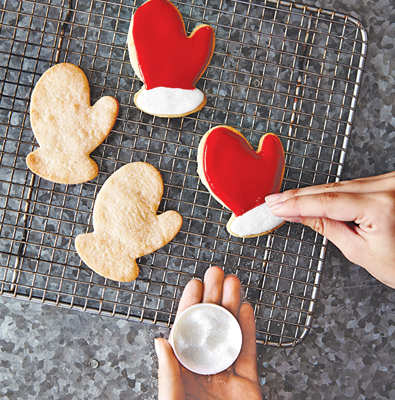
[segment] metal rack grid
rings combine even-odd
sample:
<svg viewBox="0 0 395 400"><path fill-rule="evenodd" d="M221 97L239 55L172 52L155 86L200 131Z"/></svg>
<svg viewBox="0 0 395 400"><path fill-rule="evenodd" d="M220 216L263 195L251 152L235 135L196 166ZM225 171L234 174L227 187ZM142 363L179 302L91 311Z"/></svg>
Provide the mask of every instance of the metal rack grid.
<svg viewBox="0 0 395 400"><path fill-rule="evenodd" d="M202 21L211 24L216 31L216 45L211 64L197 85L207 94L207 105L198 113L185 118L169 119L153 117L141 112L134 106L133 95L143 85L134 75L128 59L126 40L131 15L142 2L130 0L88 1L47 0L33 1L0 0L0 72L1 76L0 123L0 295L52 304L59 306L168 326L172 324L183 288L192 277L202 277L209 265L219 265L228 273L235 273L241 280L246 298L254 305L257 322L257 341L276 346L294 346L304 338L310 328L319 286L326 245L325 239L299 224L287 223L273 233L262 237L243 239L230 236L224 227L231 214L211 197L198 178L196 157L199 140L206 131L217 124L226 124L238 128L255 148L262 134L270 131L279 135L286 151L286 169L283 189L337 181L341 176L357 100L367 48L367 33L358 21L345 15L283 1L184 0L175 2L185 21L187 33ZM92 230L92 209L96 195L107 178L123 164L141 160L152 164L162 173L165 189L159 212L175 209L185 218L182 229L172 242L156 252L139 259L140 275L134 282L123 283L107 280L94 273L82 263L75 251L74 238L80 233ZM92 104L103 95L115 96L120 104L119 117L111 134L92 155L101 170L97 179L81 185L61 185L51 183L33 175L26 167L25 156L37 146L29 122L29 99L35 84L44 71L56 63L64 61L80 66L90 81Z"/></svg>

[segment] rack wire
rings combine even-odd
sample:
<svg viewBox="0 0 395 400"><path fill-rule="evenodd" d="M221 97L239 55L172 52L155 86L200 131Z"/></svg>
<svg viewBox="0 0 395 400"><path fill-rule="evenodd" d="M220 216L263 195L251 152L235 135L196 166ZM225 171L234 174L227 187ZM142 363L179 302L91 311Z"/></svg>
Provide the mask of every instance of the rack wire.
<svg viewBox="0 0 395 400"><path fill-rule="evenodd" d="M211 64L197 85L207 94L207 104L199 113L183 118L169 119L154 117L143 113L134 106L133 95L143 85L133 73L126 48L126 39L131 15L143 1L123 0L48 0L32 1L0 0L0 128L0 295L171 327L183 288L192 277L202 277L209 266L218 265L240 277L246 297L254 306L257 323L257 341L274 346L293 346L302 341L310 328L320 282L326 244L324 238L300 224L287 223L271 234L255 238L242 239L230 236L224 228L231 213L212 198L197 176L196 158L199 141L207 130L219 124L227 124L240 130L256 149L262 133L273 132L279 136L286 151L286 167L283 189L338 181L341 177L357 101L367 49L367 33L358 20L341 14L285 1L184 0L175 2L185 21L187 33L202 22L210 24L216 31L216 45ZM140 275L134 282L126 283L111 281L96 274L82 263L75 250L74 239L78 234L92 230L92 210L97 193L107 178L123 164L141 160L153 164L162 173L165 189L159 212L171 209L179 211L184 220L181 230L174 240L163 248L139 259ZM37 145L29 121L29 100L35 83L47 69L58 62L70 62L82 68L90 81L92 104L105 94L115 96L120 104L119 117L111 134L92 156L99 166L99 177L80 185L63 185L51 183L33 175L27 168L25 158Z"/></svg>

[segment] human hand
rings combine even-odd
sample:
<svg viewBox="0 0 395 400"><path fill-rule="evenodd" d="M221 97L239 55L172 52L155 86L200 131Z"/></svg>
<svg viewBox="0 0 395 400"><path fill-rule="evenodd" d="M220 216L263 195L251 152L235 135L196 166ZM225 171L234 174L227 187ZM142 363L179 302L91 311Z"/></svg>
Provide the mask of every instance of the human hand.
<svg viewBox="0 0 395 400"><path fill-rule="evenodd" d="M273 214L292 222L300 222L310 227L327 238L337 246L350 261L363 267L379 280L389 286L395 288L395 171L380 176L364 178L336 183L290 190L283 193L268 196L266 200Z"/></svg>
<svg viewBox="0 0 395 400"><path fill-rule="evenodd" d="M213 303L221 305L230 311L238 320L242 331L243 339L242 349L234 365L227 370L215 375L208 376L196 374L182 367L175 356L171 346L167 340L161 338L155 340L155 348L159 362L159 393L158 400L180 400L197 399L201 400L218 399L230 400L235 399L262 400L261 391L258 379L257 365L255 321L252 305L245 303L241 303L241 285L239 279L235 276L227 276L225 279L223 270L218 267L211 267L206 272L204 278L204 285L200 280L192 279L186 286L180 301L176 318L187 308L198 303Z"/></svg>

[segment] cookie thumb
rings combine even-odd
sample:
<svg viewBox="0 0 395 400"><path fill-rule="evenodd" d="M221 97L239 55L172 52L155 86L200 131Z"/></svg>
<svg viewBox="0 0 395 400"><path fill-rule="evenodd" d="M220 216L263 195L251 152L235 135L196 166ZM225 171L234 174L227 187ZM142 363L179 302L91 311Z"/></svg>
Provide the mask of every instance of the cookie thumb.
<svg viewBox="0 0 395 400"><path fill-rule="evenodd" d="M91 107L90 116L90 127L95 134L97 138L100 142L104 140L108 135L113 127L116 121L118 115L119 109L119 105L118 101L114 98L110 96L106 96L101 98Z"/></svg>
<svg viewBox="0 0 395 400"><path fill-rule="evenodd" d="M158 377L159 387L159 391L158 400L185 400L185 394L181 371L181 367L173 352L171 346L167 340L160 338L154 340L155 348L159 363Z"/></svg>

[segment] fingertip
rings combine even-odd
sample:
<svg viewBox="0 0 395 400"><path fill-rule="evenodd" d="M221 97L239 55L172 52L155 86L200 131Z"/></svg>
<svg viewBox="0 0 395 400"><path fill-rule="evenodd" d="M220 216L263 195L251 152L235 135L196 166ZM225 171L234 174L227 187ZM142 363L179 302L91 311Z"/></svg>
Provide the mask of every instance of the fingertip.
<svg viewBox="0 0 395 400"><path fill-rule="evenodd" d="M272 207L274 204L283 203L288 200L299 195L301 189L297 188L296 189L292 189L286 190L280 193L277 193L269 195L265 197L265 200L269 207Z"/></svg>
<svg viewBox="0 0 395 400"><path fill-rule="evenodd" d="M237 318L239 312L241 297L241 283L239 279L236 275L229 275L224 278L222 298L221 302L222 306L226 308Z"/></svg>
<svg viewBox="0 0 395 400"><path fill-rule="evenodd" d="M301 217L283 217L286 221L290 222L299 223L303 223L303 221Z"/></svg>
<svg viewBox="0 0 395 400"><path fill-rule="evenodd" d="M246 301L248 300L243 300L243 301L240 307L240 313L242 313L242 316L245 317L251 318L251 315L254 320L255 320L254 309L250 302Z"/></svg>
<svg viewBox="0 0 395 400"><path fill-rule="evenodd" d="M155 338L154 341L154 346L157 357L160 364L166 368L164 369L168 372L174 371L178 373L182 370L179 363L174 353L173 348L170 342L164 338Z"/></svg>
<svg viewBox="0 0 395 400"><path fill-rule="evenodd" d="M204 277L204 281L206 281L208 277L209 279L212 277L213 277L217 279L222 277L222 279L224 278L225 274L222 268L221 268L217 266L210 266L206 271Z"/></svg>
<svg viewBox="0 0 395 400"><path fill-rule="evenodd" d="M203 302L208 303L220 304L222 296L223 284L225 275L223 269L217 266L213 266L208 268L204 275L203 298Z"/></svg>
<svg viewBox="0 0 395 400"><path fill-rule="evenodd" d="M155 350L158 360L169 354L169 353L175 357L171 346L169 342L169 341L164 338L155 338L154 341L154 346Z"/></svg>
<svg viewBox="0 0 395 400"><path fill-rule="evenodd" d="M174 363L175 357L172 348L170 344L166 339L162 338L155 338L154 341L154 346L155 352L157 356L159 364L159 366L163 368L163 367L167 370L172 366L177 368L179 366L178 365Z"/></svg>
<svg viewBox="0 0 395 400"><path fill-rule="evenodd" d="M203 285L203 281L197 278L192 278L186 285L184 289L183 296L184 297L188 296L189 297L193 298L192 302L200 302L202 297Z"/></svg>
<svg viewBox="0 0 395 400"><path fill-rule="evenodd" d="M272 213L275 214L276 214L275 212L277 209L277 213L278 213L284 204L284 202L277 202L271 205L269 205L269 207Z"/></svg>
<svg viewBox="0 0 395 400"><path fill-rule="evenodd" d="M192 286L193 287L199 287L203 284L202 280L196 277L195 277L191 279L186 285L184 289L184 290L188 287Z"/></svg>
<svg viewBox="0 0 395 400"><path fill-rule="evenodd" d="M160 338L155 338L154 341L154 348L158 359L160 358L161 352L161 347Z"/></svg>
<svg viewBox="0 0 395 400"><path fill-rule="evenodd" d="M235 286L239 286L241 289L241 284L240 280L237 275L233 274L226 275L224 282L228 282L233 285Z"/></svg>
<svg viewBox="0 0 395 400"><path fill-rule="evenodd" d="M182 295L180 301L177 312L177 316L182 312L189 307L202 301L203 293L203 282L197 278L193 278L187 283L185 287Z"/></svg>
<svg viewBox="0 0 395 400"><path fill-rule="evenodd" d="M265 197L265 201L269 206L269 207L273 204L277 202L281 199L282 195L282 193L274 193L276 194L272 194Z"/></svg>

